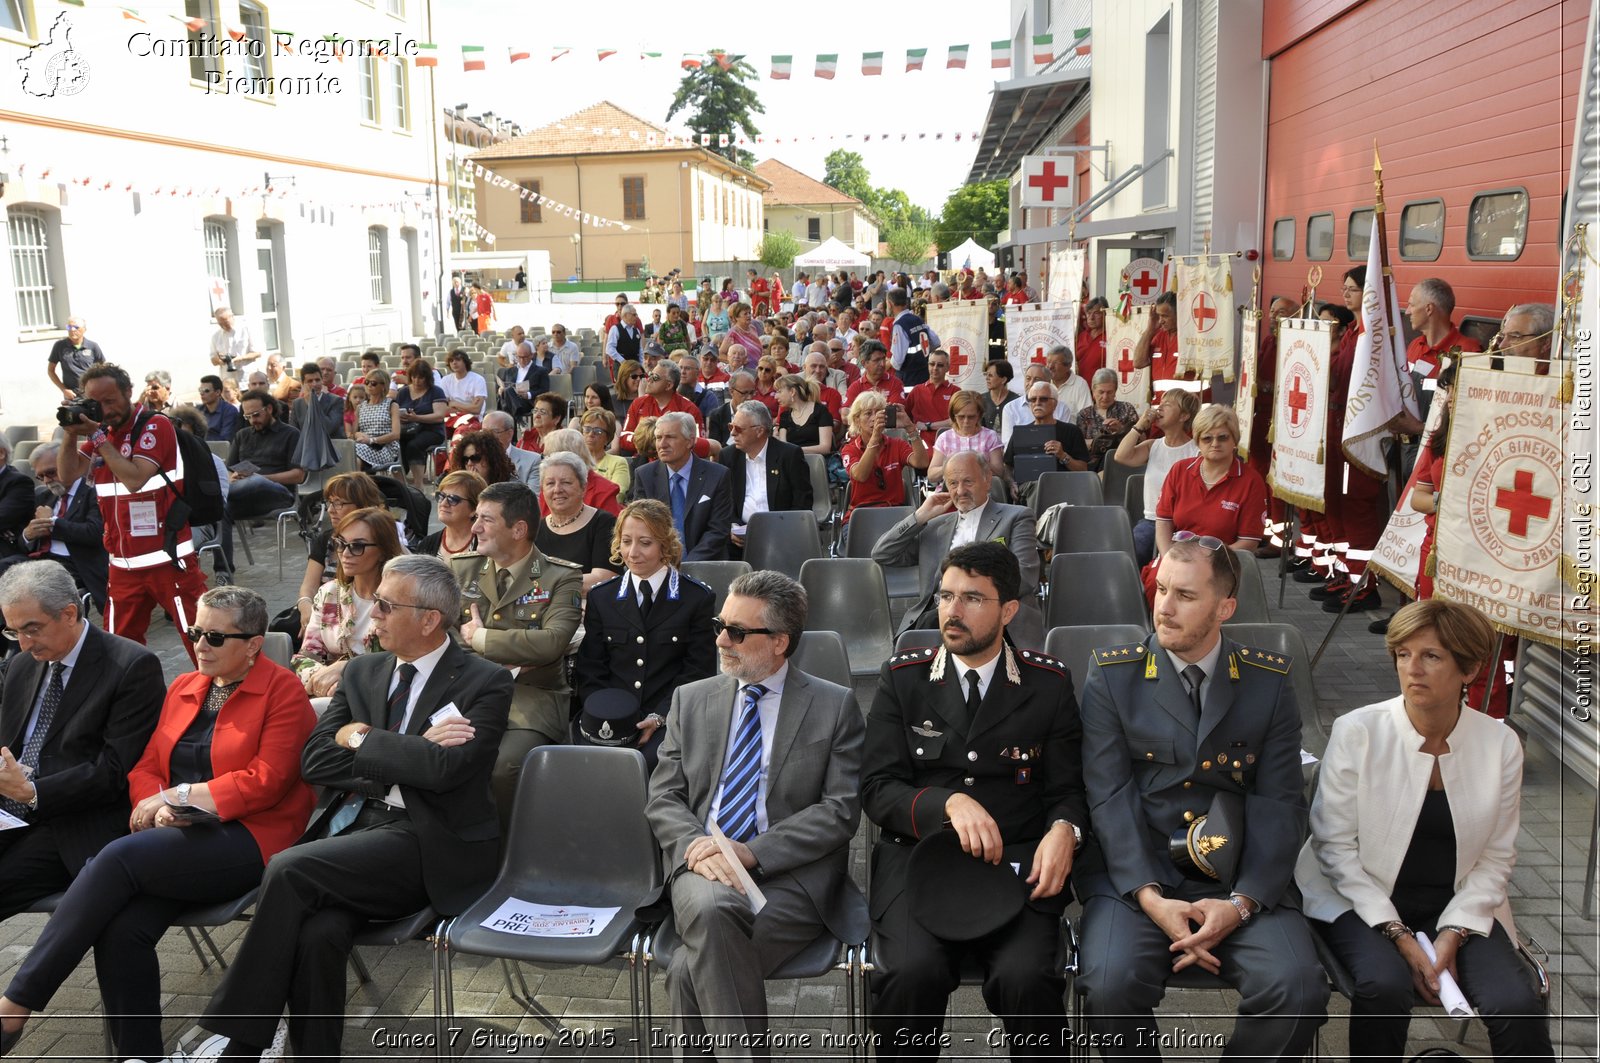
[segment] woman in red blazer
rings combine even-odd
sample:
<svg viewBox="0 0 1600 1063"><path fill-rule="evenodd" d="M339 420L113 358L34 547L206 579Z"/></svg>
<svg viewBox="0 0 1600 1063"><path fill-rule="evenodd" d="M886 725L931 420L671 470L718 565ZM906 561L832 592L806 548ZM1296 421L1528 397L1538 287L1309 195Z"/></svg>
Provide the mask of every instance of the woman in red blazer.
<svg viewBox="0 0 1600 1063"><path fill-rule="evenodd" d="M314 794L300 776L300 754L316 720L308 698L295 674L260 655L269 616L263 598L248 588L225 586L210 590L198 601L197 626L189 629L200 671L182 676L170 686L156 730L129 777L132 833L107 845L74 881L0 1001L0 1054L5 1054L19 1036L27 1016L44 1007L91 947L95 949L97 974L118 1058L162 1059L159 965L154 947L176 917L187 908L233 900L258 886L268 858L297 841L308 821Z"/></svg>

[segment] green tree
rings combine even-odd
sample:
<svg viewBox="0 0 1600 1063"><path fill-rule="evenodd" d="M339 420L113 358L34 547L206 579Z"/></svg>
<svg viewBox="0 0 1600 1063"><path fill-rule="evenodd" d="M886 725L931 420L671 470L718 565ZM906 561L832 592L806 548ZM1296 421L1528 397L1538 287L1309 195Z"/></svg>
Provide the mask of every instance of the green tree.
<svg viewBox="0 0 1600 1063"><path fill-rule="evenodd" d="M783 270L791 268L794 260L800 251L799 240L792 234L782 230L765 234L758 250L757 256L759 261L770 269Z"/></svg>
<svg viewBox="0 0 1600 1063"><path fill-rule="evenodd" d="M751 115L765 113L757 92L748 82L756 77L755 69L740 56L731 56L727 70L713 56L700 68L685 72L666 116L668 121L686 108L690 113L685 123L695 132L713 134L710 150L748 169L755 165L754 155L731 142L732 137L740 133L752 138L760 132ZM715 136L719 133L730 133L730 144L718 147Z"/></svg>
<svg viewBox="0 0 1600 1063"><path fill-rule="evenodd" d="M928 249L933 241L932 230L924 225L912 224L886 231L884 236L888 257L907 268L915 267L929 258Z"/></svg>
<svg viewBox="0 0 1600 1063"><path fill-rule="evenodd" d="M869 201L874 192L862 156L858 153L837 148L828 154L825 161L824 183L837 190L870 205Z"/></svg>
<svg viewBox="0 0 1600 1063"><path fill-rule="evenodd" d="M984 247L992 247L1000 231L1008 226L1009 191L1007 178L999 178L986 182L965 185L957 189L947 198L933 234L941 252L948 251L970 237Z"/></svg>

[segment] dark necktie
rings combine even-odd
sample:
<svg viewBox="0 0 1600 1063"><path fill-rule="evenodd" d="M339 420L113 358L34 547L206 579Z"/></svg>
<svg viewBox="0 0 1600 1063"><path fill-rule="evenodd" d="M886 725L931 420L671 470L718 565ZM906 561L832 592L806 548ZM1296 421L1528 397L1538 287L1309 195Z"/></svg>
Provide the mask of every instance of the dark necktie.
<svg viewBox="0 0 1600 1063"><path fill-rule="evenodd" d="M686 492L685 477L683 472L672 474L670 492L670 502L673 523L681 540L684 536L684 523L686 508Z"/></svg>
<svg viewBox="0 0 1600 1063"><path fill-rule="evenodd" d="M762 751L762 738L758 706L759 699L767 692L763 686L757 684L744 687L742 712L724 772L718 816L719 826L730 840L745 842L756 836L758 829L756 814Z"/></svg>
<svg viewBox="0 0 1600 1063"><path fill-rule="evenodd" d="M654 602L653 587L649 581L643 581L640 585L641 596L640 611L642 615L648 617Z"/></svg>
<svg viewBox="0 0 1600 1063"><path fill-rule="evenodd" d="M63 691L62 673L65 666L60 662L52 662L35 726L24 744L18 763L31 771L38 768L40 753L62 699ZM25 817L28 813L26 806L12 799L0 799L0 807L19 817Z"/></svg>
<svg viewBox="0 0 1600 1063"><path fill-rule="evenodd" d="M415 665L410 663L402 663L398 668L398 682L388 699L387 728L392 731L398 731L404 719L414 678L417 672Z"/></svg>
<svg viewBox="0 0 1600 1063"><path fill-rule="evenodd" d="M969 669L966 673L965 677L968 687L966 706L969 718L969 722L976 717L981 702L980 685L980 676L976 669Z"/></svg>
<svg viewBox="0 0 1600 1063"><path fill-rule="evenodd" d="M1196 714L1197 720L1202 711L1202 696L1201 691L1205 676L1204 671L1197 665L1190 664L1182 670L1182 675L1188 686L1190 699Z"/></svg>
<svg viewBox="0 0 1600 1063"><path fill-rule="evenodd" d="M511 577L511 573L509 569L501 568L497 572L496 578L497 598L497 602L503 602L506 596Z"/></svg>

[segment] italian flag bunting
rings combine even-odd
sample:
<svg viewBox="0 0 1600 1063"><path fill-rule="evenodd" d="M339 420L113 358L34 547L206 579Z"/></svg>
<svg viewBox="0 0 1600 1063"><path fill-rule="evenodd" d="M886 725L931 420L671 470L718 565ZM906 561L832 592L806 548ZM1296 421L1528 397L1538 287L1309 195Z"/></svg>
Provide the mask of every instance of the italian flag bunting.
<svg viewBox="0 0 1600 1063"><path fill-rule="evenodd" d="M1091 29L1086 27L1074 31L1074 37L1075 55L1088 55L1091 51Z"/></svg>
<svg viewBox="0 0 1600 1063"><path fill-rule="evenodd" d="M485 70L486 66L484 51L484 47L475 45L461 45L463 70L467 72Z"/></svg>
<svg viewBox="0 0 1600 1063"><path fill-rule="evenodd" d="M205 19L198 17L181 16L177 14L171 14L170 17L181 24L190 32L197 32L205 26Z"/></svg>
<svg viewBox="0 0 1600 1063"><path fill-rule="evenodd" d="M999 40L991 42L991 69L1009 69L1011 65L1010 50L1010 40Z"/></svg>
<svg viewBox="0 0 1600 1063"><path fill-rule="evenodd" d="M862 62L862 75L867 76L877 76L883 73L883 51L863 53Z"/></svg>
<svg viewBox="0 0 1600 1063"><path fill-rule="evenodd" d="M601 61L617 53L616 49L597 49L597 61Z"/></svg>
<svg viewBox="0 0 1600 1063"><path fill-rule="evenodd" d="M928 49L908 49L906 60L906 72L922 71Z"/></svg>
<svg viewBox="0 0 1600 1063"><path fill-rule="evenodd" d="M1054 61L1055 57L1053 43L1053 35L1049 34L1033 35L1033 62L1039 66L1045 66Z"/></svg>
<svg viewBox="0 0 1600 1063"><path fill-rule="evenodd" d="M835 76L838 59L838 53L816 55L814 77L832 80Z"/></svg>
<svg viewBox="0 0 1600 1063"><path fill-rule="evenodd" d="M703 62L702 57L696 54L685 53L682 58L680 64L681 68L687 70L696 70L701 69Z"/></svg>
<svg viewBox="0 0 1600 1063"><path fill-rule="evenodd" d="M508 46L508 62L513 63L530 59L531 57L531 52L527 47L513 46Z"/></svg>
<svg viewBox="0 0 1600 1063"><path fill-rule="evenodd" d="M434 43L419 43L417 54L414 61L414 65L419 68L432 68L438 66L438 45Z"/></svg>
<svg viewBox="0 0 1600 1063"><path fill-rule="evenodd" d="M120 8L122 15L125 20L131 20L143 24L147 21L141 16L137 10L126 8Z"/></svg>
<svg viewBox="0 0 1600 1063"><path fill-rule="evenodd" d="M772 55L770 77L779 80L787 80L791 79L792 63L792 55Z"/></svg>
<svg viewBox="0 0 1600 1063"><path fill-rule="evenodd" d="M949 46L946 69L964 69L967 64L967 59L969 48L966 44Z"/></svg>

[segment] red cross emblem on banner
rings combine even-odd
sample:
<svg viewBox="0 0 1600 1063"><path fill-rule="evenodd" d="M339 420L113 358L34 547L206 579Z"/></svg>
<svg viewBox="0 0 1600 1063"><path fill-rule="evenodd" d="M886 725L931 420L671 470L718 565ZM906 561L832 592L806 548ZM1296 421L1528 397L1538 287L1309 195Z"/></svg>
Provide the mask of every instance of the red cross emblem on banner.
<svg viewBox="0 0 1600 1063"><path fill-rule="evenodd" d="M1046 363L1046 349L1044 345L1039 345L1030 359L1030 364L1038 364L1042 365Z"/></svg>
<svg viewBox="0 0 1600 1063"><path fill-rule="evenodd" d="M1070 183L1070 177L1067 173L1057 174L1055 161L1044 161L1039 173L1029 175L1026 180L1029 186L1039 190L1041 200L1054 203L1056 190L1067 187Z"/></svg>
<svg viewBox="0 0 1600 1063"><path fill-rule="evenodd" d="M1508 511L1507 529L1510 534L1522 537L1528 537L1530 519L1549 520L1552 508L1552 498L1533 493L1534 477L1532 471L1520 470L1514 473L1512 489L1498 488L1495 495L1494 507Z"/></svg>
<svg viewBox="0 0 1600 1063"><path fill-rule="evenodd" d="M1133 276L1130 280L1131 287L1137 290L1141 297L1146 297L1159 286L1159 278L1147 269L1141 269L1139 273Z"/></svg>
<svg viewBox="0 0 1600 1063"><path fill-rule="evenodd" d="M212 278L210 286L210 292L214 308L219 308L224 305L226 290L220 279Z"/></svg>
<svg viewBox="0 0 1600 1063"><path fill-rule="evenodd" d="M951 375L960 376L971 361L969 357L957 343L953 342L949 346L949 370Z"/></svg>
<svg viewBox="0 0 1600 1063"><path fill-rule="evenodd" d="M1117 367L1122 385L1127 385L1138 368L1132 360L1131 349L1125 346L1120 349Z"/></svg>
<svg viewBox="0 0 1600 1063"><path fill-rule="evenodd" d="M1287 397L1287 403L1290 410L1290 416L1291 424L1296 426L1300 424L1301 414L1308 409L1308 394L1302 389L1302 378L1296 374L1292 381L1290 390Z"/></svg>
<svg viewBox="0 0 1600 1063"><path fill-rule="evenodd" d="M1212 304L1206 292L1202 291L1196 295L1192 303L1192 315L1198 331L1202 333L1208 332L1214 327L1218 312Z"/></svg>

